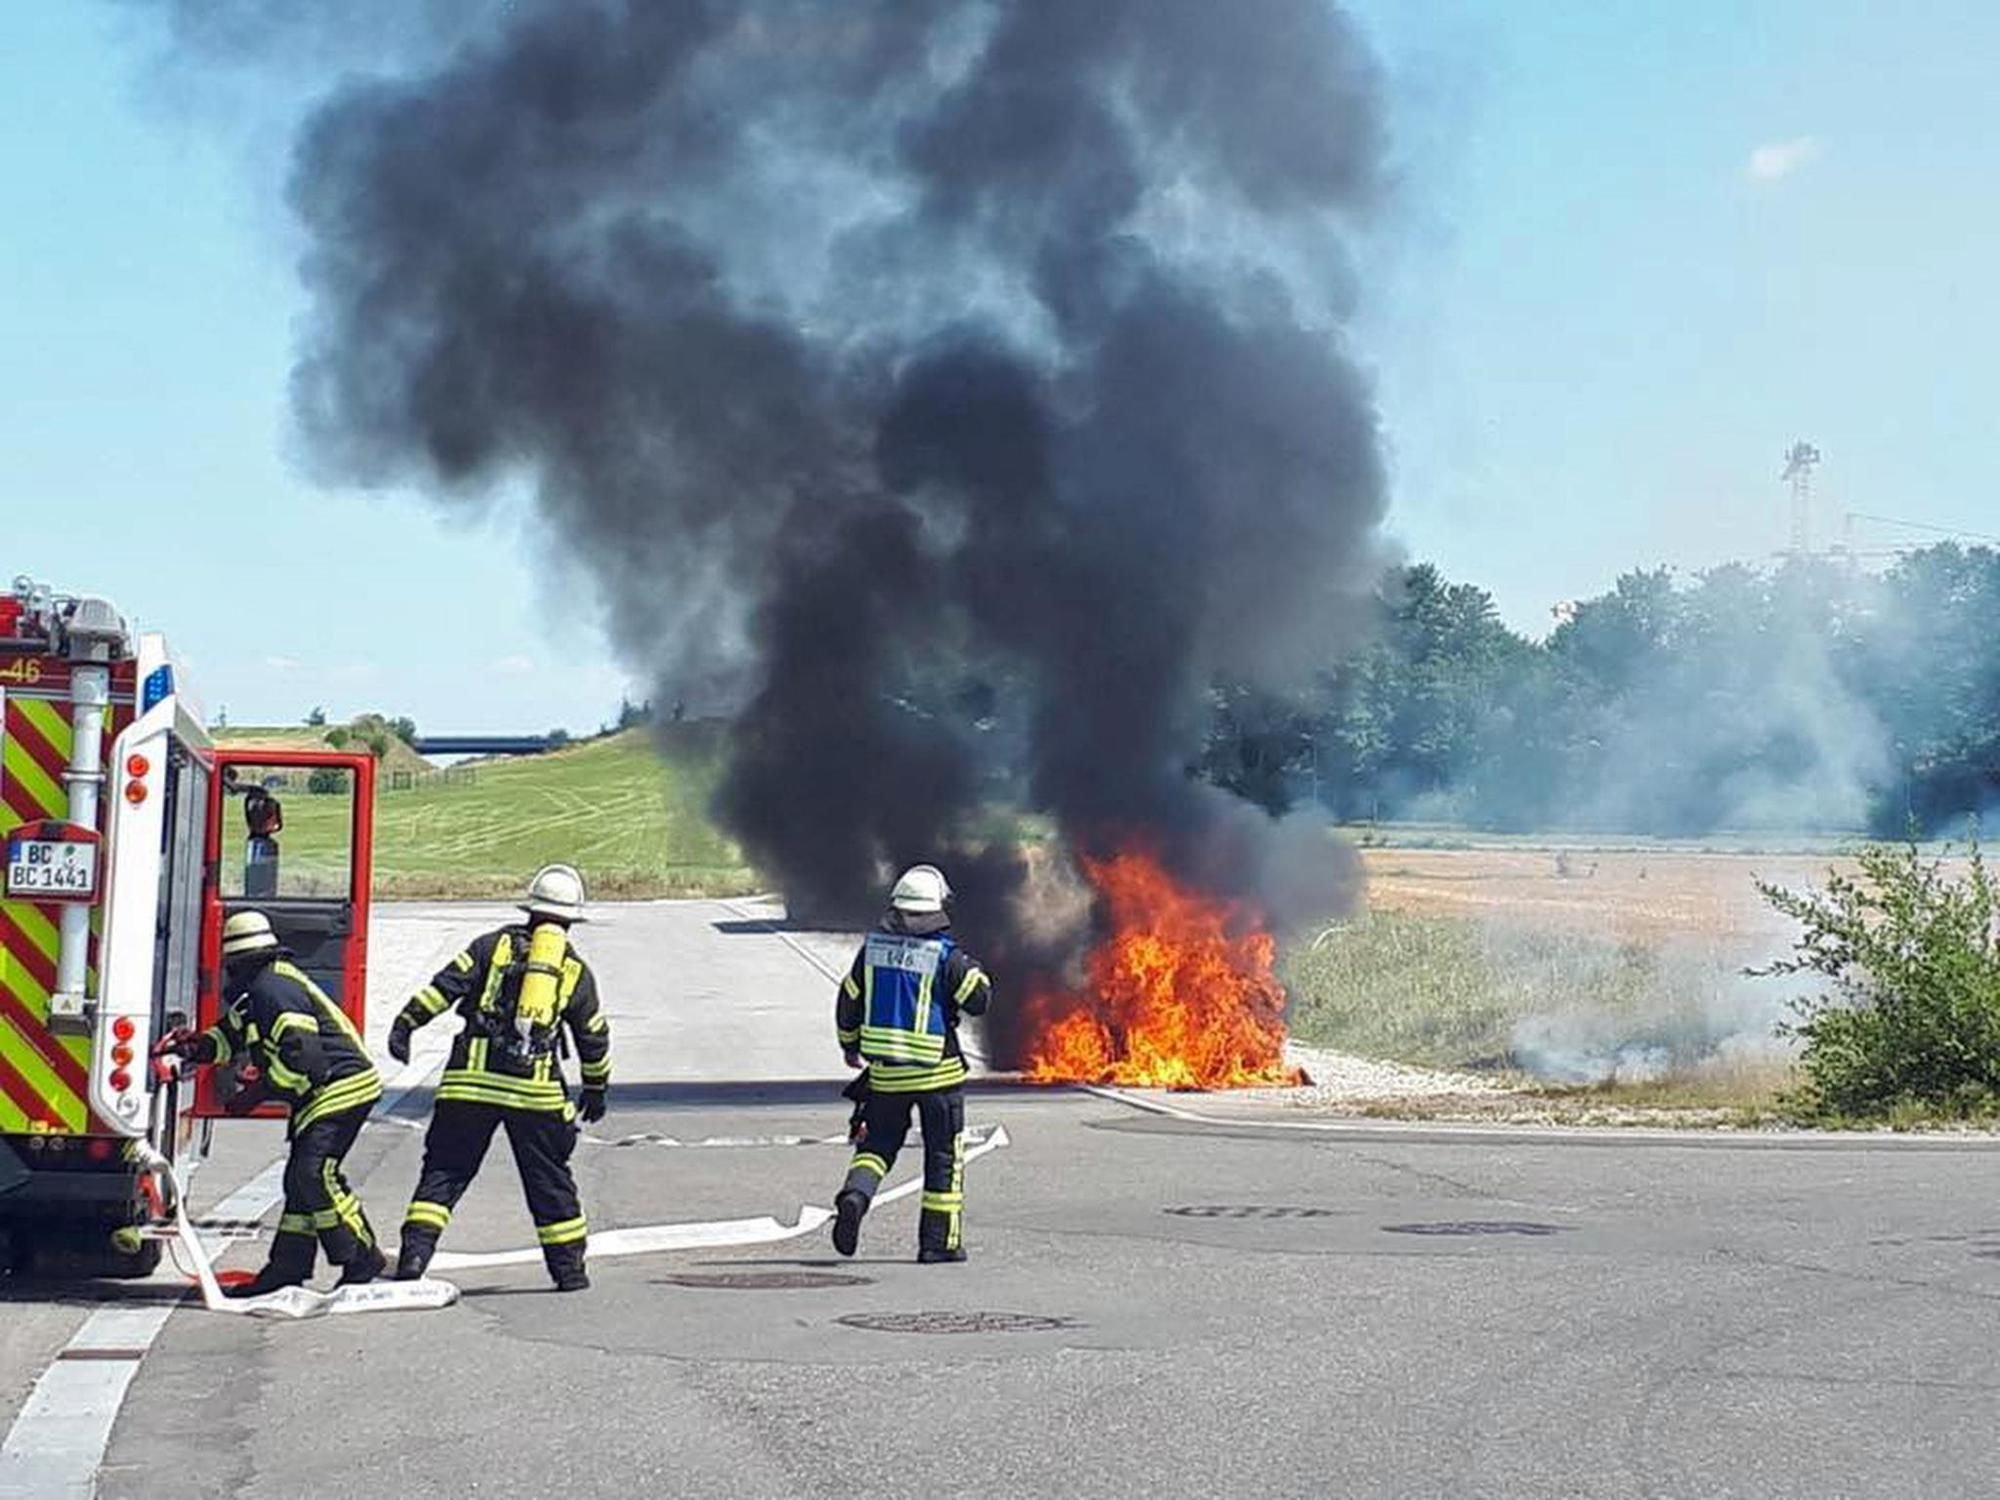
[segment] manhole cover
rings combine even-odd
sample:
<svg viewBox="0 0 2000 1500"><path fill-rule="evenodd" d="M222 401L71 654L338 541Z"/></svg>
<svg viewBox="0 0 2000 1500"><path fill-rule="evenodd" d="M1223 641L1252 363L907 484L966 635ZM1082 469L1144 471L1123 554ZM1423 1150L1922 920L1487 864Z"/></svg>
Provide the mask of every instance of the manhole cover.
<svg viewBox="0 0 2000 1500"><path fill-rule="evenodd" d="M835 1320L838 1324L861 1330L905 1334L959 1334L1026 1333L1056 1331L1076 1326L1072 1319L1010 1312L914 1312L910 1313L860 1313L843 1316Z"/></svg>
<svg viewBox="0 0 2000 1500"><path fill-rule="evenodd" d="M1546 1237L1565 1232L1567 1226L1527 1221L1443 1221L1382 1226L1384 1232L1428 1236L1501 1236Z"/></svg>
<svg viewBox="0 0 2000 1500"><path fill-rule="evenodd" d="M1287 1205L1182 1205L1169 1207L1164 1210L1168 1214L1187 1218L1204 1219L1257 1220L1312 1219L1336 1216L1340 1211L1324 1207Z"/></svg>
<svg viewBox="0 0 2000 1500"><path fill-rule="evenodd" d="M872 1279L863 1276L832 1272L794 1271L741 1271L716 1273L678 1273L664 1276L658 1279L665 1284L701 1289L764 1290L816 1289L872 1285Z"/></svg>

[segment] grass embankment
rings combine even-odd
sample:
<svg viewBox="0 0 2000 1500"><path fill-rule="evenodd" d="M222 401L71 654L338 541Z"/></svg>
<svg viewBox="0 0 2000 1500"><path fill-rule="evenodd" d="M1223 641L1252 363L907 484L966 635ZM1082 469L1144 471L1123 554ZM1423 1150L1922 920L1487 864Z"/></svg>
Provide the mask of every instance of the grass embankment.
<svg viewBox="0 0 2000 1500"><path fill-rule="evenodd" d="M1439 1068L1494 1073L1518 1088L1504 1100L1434 1099L1370 1106L1367 1112L1436 1115L1441 1113L1646 1120L1685 1113L1703 1123L1751 1123L1779 1116L1778 1094L1790 1079L1790 1064L1771 1047L1777 998L1740 977L1739 967L1712 946L1622 940L1568 927L1377 910L1308 935L1288 948L1283 964L1293 1036L1308 1045Z"/></svg>
<svg viewBox="0 0 2000 1500"><path fill-rule="evenodd" d="M582 869L595 897L616 899L743 894L760 886L737 847L714 827L706 811L720 771L719 745L701 726L690 726L660 747L647 733L636 731L536 756L482 761L441 774L426 765L401 780L389 772L412 769L398 759L385 760L377 790L374 890L379 899L469 899L513 896L540 865L561 860ZM312 795L296 784L283 793L285 825L281 840L287 890L310 872L332 867L345 843L346 798ZM314 734L306 730L279 741L251 732L228 742L307 744Z"/></svg>

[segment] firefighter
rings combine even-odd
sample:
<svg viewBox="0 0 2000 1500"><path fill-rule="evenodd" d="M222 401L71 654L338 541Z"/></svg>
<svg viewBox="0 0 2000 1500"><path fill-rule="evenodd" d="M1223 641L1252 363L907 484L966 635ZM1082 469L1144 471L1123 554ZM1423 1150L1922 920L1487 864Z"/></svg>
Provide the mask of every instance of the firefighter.
<svg viewBox="0 0 2000 1500"><path fill-rule="evenodd" d="M962 1239L965 1061L957 1030L961 1015L983 1015L990 999L990 977L953 939L946 907L952 893L943 873L929 864L906 870L891 891L890 910L878 930L866 938L836 996L836 1028L847 1065L867 1070L849 1096L857 1099L859 1118L849 1172L835 1200L834 1245L843 1257L855 1254L861 1222L906 1139L913 1105L921 1121L925 1157L917 1256L923 1264L966 1260Z"/></svg>
<svg viewBox="0 0 2000 1500"><path fill-rule="evenodd" d="M610 1077L610 1036L591 970L569 941L570 928L586 920L584 883L573 867L553 864L535 875L522 906L528 920L478 937L407 1004L393 1024L388 1049L399 1062L408 1060L412 1032L452 1008L464 1019L437 1090L420 1176L403 1224L397 1278L422 1277L456 1204L476 1175L496 1128L505 1128L549 1273L560 1291L581 1291L590 1285L585 1266L587 1225L570 1165L581 1120L594 1123L605 1115ZM566 1031L580 1062L581 1092L573 1105L559 1064Z"/></svg>
<svg viewBox="0 0 2000 1500"><path fill-rule="evenodd" d="M224 993L232 997L216 1025L198 1034L181 1027L164 1036L155 1051L211 1066L247 1059L257 1076L228 1100L230 1113L246 1114L267 1101L282 1101L290 1106L283 1211L267 1263L249 1283L227 1289L231 1297L252 1297L308 1281L321 1246L341 1272L340 1286L366 1284L381 1274L387 1265L359 1199L343 1175L343 1164L383 1088L352 1020L292 961L263 912L248 910L230 915L223 928Z"/></svg>

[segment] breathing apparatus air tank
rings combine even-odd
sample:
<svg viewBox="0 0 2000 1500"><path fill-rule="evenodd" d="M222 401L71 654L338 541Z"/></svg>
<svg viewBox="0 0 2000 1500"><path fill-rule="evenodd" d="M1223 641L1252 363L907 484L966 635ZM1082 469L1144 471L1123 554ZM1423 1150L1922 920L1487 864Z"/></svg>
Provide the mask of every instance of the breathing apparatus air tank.
<svg viewBox="0 0 2000 1500"><path fill-rule="evenodd" d="M563 968L568 952L568 937L564 925L554 921L538 921L531 926L529 948L515 1010L515 1028L523 1047L530 1047L549 1038L555 1029Z"/></svg>

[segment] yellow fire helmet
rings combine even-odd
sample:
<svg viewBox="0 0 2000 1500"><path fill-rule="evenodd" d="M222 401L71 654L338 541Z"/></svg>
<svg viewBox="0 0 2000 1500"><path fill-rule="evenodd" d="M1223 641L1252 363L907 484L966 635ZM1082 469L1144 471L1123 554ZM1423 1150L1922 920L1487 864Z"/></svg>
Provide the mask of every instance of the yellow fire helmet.
<svg viewBox="0 0 2000 1500"><path fill-rule="evenodd" d="M222 950L224 958L234 958L257 952L276 950L280 945L267 916L260 911L247 910L232 914L225 921L222 936Z"/></svg>
<svg viewBox="0 0 2000 1500"><path fill-rule="evenodd" d="M575 868L564 864L552 864L539 871L532 880L521 906L530 916L567 923L586 922L585 910L586 892L582 877Z"/></svg>

